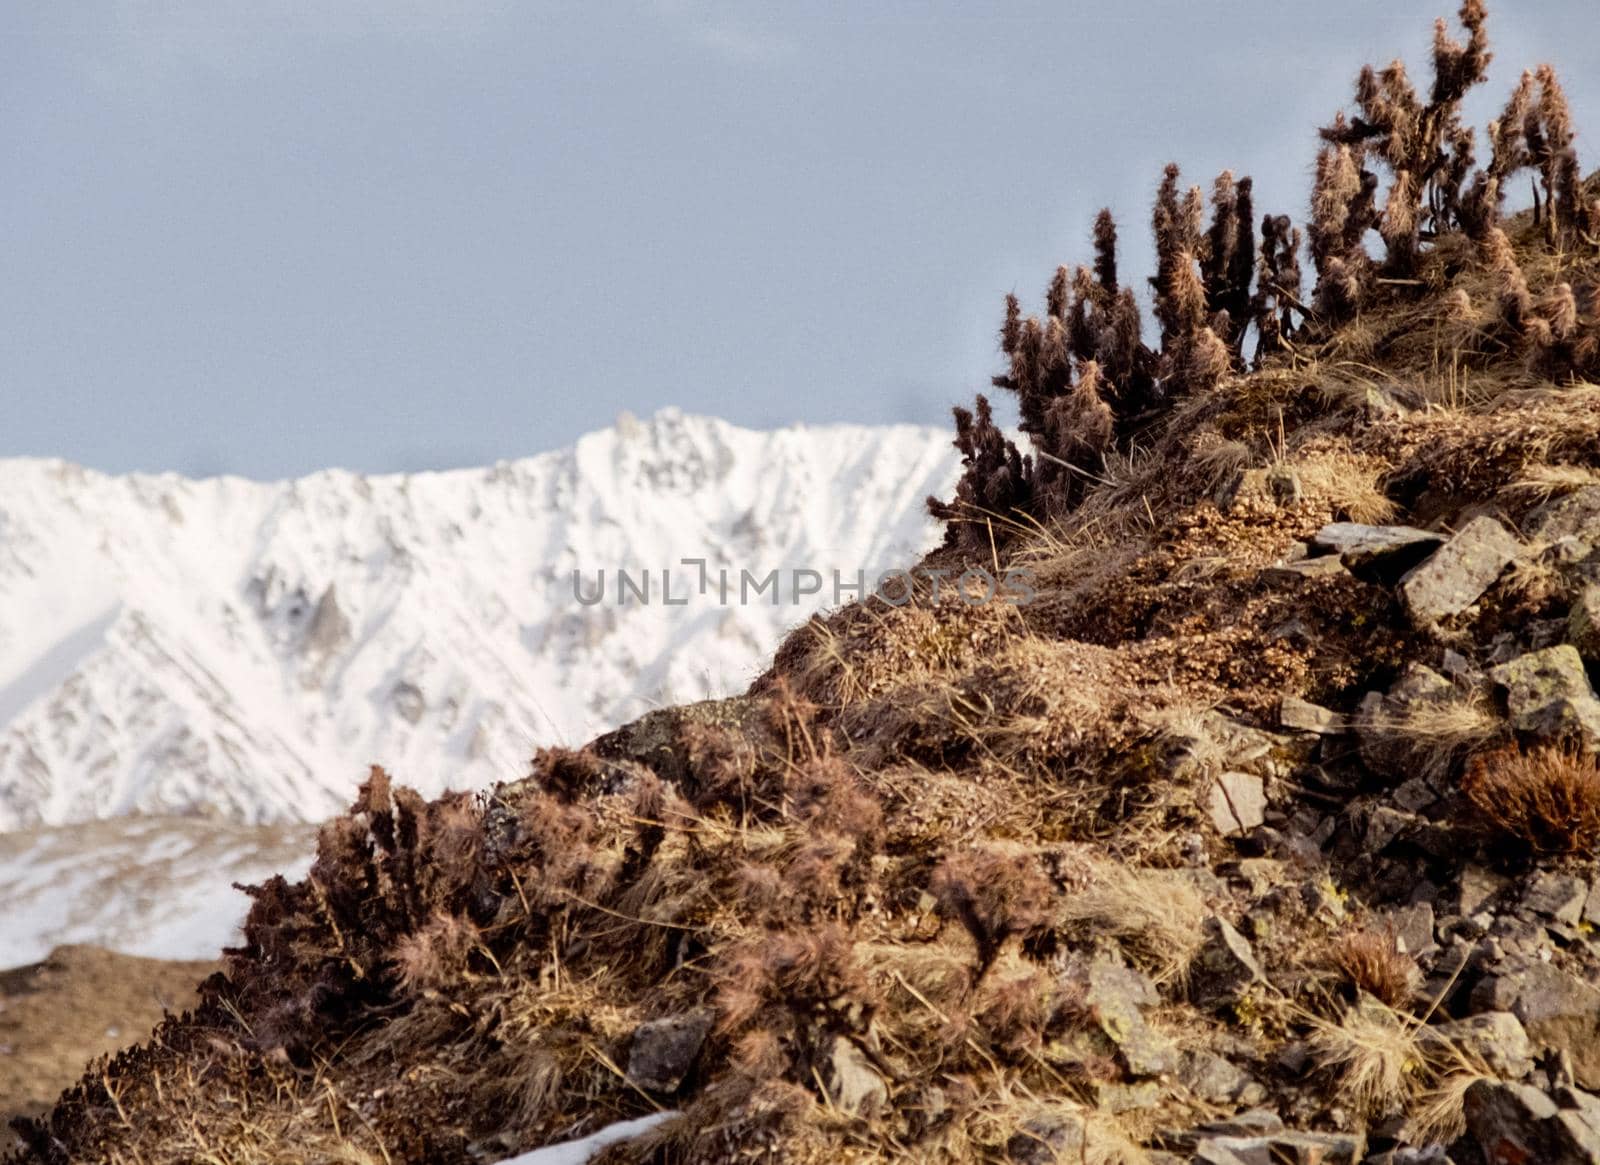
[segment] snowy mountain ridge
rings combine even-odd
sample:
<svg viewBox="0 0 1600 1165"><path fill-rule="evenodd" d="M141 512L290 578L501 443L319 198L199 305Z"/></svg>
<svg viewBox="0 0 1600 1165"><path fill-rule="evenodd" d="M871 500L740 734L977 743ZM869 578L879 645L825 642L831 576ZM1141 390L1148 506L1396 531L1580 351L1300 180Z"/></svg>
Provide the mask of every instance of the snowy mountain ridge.
<svg viewBox="0 0 1600 1165"><path fill-rule="evenodd" d="M854 577L908 565L937 537L922 499L948 490L960 467L945 432L913 426L829 426L758 432L668 409L643 422L628 417L566 449L480 469L371 477L335 470L281 483L155 475L108 476L55 460L0 460L0 830L88 821L130 813L205 815L243 823L315 821L342 809L372 762L428 794L520 775L535 744L576 743L657 705L733 692L754 677L783 632L834 599L831 584L799 601L719 601L715 574L803 569ZM652 602L617 604L615 571L656 575ZM697 595L686 559L705 558L712 592ZM590 605L574 592L575 570L589 599L603 570L608 594ZM671 568L674 606L660 601L660 571Z"/></svg>

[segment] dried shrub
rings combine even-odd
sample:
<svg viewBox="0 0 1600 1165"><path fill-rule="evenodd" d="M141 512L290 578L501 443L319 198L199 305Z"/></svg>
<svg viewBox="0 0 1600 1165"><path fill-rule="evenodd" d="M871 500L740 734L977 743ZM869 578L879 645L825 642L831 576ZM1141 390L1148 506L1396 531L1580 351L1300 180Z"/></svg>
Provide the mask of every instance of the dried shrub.
<svg viewBox="0 0 1600 1165"><path fill-rule="evenodd" d="M722 957L715 972L720 1032L739 1035L757 1027L771 1030L774 1024L782 1026L779 1037L793 1038L799 1018L840 1031L859 1032L867 1030L880 1001L857 960L850 933L836 924L825 924L810 930L771 933L734 946Z"/></svg>
<svg viewBox="0 0 1600 1165"><path fill-rule="evenodd" d="M944 915L960 922L978 947L973 979L979 979L994 961L1006 939L1040 930L1048 922L1052 886L1032 855L985 849L955 855L946 859L935 872L930 888Z"/></svg>
<svg viewBox="0 0 1600 1165"><path fill-rule="evenodd" d="M1021 431L1031 440L1031 451L1024 455L995 425L988 400L980 394L975 411L956 408L956 443L965 468L952 501L928 498L929 512L949 524L947 544L981 554L1018 530L1071 512L1104 476L1104 463L1113 452L1126 451L1141 432L1184 396L1207 392L1232 371L1243 370L1245 337L1252 323L1259 326L1258 352L1278 349L1288 329L1289 303L1298 304L1299 270L1295 252L1300 238L1285 219L1268 219L1273 241L1262 256L1274 284L1260 297L1254 291L1256 248L1251 180L1225 172L1215 180L1210 229L1206 229L1205 197L1197 186L1180 197L1176 164L1166 170L1151 214L1157 253L1154 312L1162 334L1159 351L1143 344L1140 306L1132 288L1118 284L1117 226L1109 210L1100 211L1093 228L1094 266L1057 267L1045 296L1046 317L1024 316L1017 296L1008 294L998 342L1009 366L991 382L1017 395Z"/></svg>
<svg viewBox="0 0 1600 1165"><path fill-rule="evenodd" d="M1055 997L1059 990L1055 977L1031 968L1019 974L1002 977L995 975L973 1009L972 1019L987 1036L992 1047L1010 1059L1019 1059L1042 1046L1056 1008ZM956 1022L950 1034L965 1033L965 1024Z"/></svg>
<svg viewBox="0 0 1600 1165"><path fill-rule="evenodd" d="M1527 750L1511 747L1495 750L1473 758L1462 781L1462 791L1495 838L1511 843L1536 857L1590 855L1600 843L1600 769L1591 758L1549 746Z"/></svg>
<svg viewBox="0 0 1600 1165"><path fill-rule="evenodd" d="M931 515L948 524L947 536L951 544L975 551L989 547L991 538L1003 538L1016 513L1030 511L1034 490L1033 460L1021 454L994 422L989 402L981 393L977 398L975 413L959 407L954 410L956 429L955 447L962 453L963 472L951 502L929 496L926 504ZM998 535L993 527L996 520L1001 524Z"/></svg>
<svg viewBox="0 0 1600 1165"><path fill-rule="evenodd" d="M1257 289L1251 301L1251 310L1258 335L1256 362L1258 367L1266 357L1283 349L1294 326L1293 311L1304 311L1300 302L1302 272L1299 260L1301 234L1286 215L1269 216L1262 220Z"/></svg>
<svg viewBox="0 0 1600 1165"><path fill-rule="evenodd" d="M538 749L531 762L530 775L562 800L570 803L595 789L603 773L603 764L590 749L573 749L557 746Z"/></svg>

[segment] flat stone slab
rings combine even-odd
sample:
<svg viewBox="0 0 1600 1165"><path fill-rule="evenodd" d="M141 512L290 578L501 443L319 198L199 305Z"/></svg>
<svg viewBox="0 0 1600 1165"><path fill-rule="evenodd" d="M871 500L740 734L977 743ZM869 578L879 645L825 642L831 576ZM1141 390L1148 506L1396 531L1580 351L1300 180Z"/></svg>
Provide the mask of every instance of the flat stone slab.
<svg viewBox="0 0 1600 1165"><path fill-rule="evenodd" d="M1345 717L1329 709L1294 696L1285 696L1280 705L1280 725L1286 728L1323 735L1336 735L1349 731L1349 725Z"/></svg>
<svg viewBox="0 0 1600 1165"><path fill-rule="evenodd" d="M1360 548L1397 547L1421 545L1436 547L1445 540L1442 534L1407 526L1386 526L1339 522L1323 526L1312 539L1313 547L1336 554L1341 554Z"/></svg>
<svg viewBox="0 0 1600 1165"><path fill-rule="evenodd" d="M1424 559L1445 541L1445 535L1407 526L1380 526L1355 523L1333 523L1323 527L1312 539L1312 548L1333 556L1352 574L1369 581L1391 583ZM1309 562L1320 561L1314 557Z"/></svg>
<svg viewBox="0 0 1600 1165"><path fill-rule="evenodd" d="M1262 576L1265 581L1277 583L1291 583L1314 579L1338 576L1350 576L1340 558L1333 555L1323 555L1274 565L1263 569Z"/></svg>
<svg viewBox="0 0 1600 1165"><path fill-rule="evenodd" d="M1261 777L1239 772L1224 772L1212 785L1208 807L1213 824L1224 835L1244 833L1263 825L1266 805L1264 783Z"/></svg>
<svg viewBox="0 0 1600 1165"><path fill-rule="evenodd" d="M1492 517L1480 517L1472 520L1422 564L1405 576L1400 585L1401 599L1414 626L1426 628L1459 614L1474 604L1508 566L1522 554L1522 546L1508 530Z"/></svg>

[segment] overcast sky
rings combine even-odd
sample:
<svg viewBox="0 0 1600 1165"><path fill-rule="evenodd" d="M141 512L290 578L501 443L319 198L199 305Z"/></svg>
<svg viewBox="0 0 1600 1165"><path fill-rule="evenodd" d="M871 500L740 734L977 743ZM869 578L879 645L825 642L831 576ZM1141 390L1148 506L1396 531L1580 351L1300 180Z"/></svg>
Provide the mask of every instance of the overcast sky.
<svg viewBox="0 0 1600 1165"><path fill-rule="evenodd" d="M1006 291L1037 301L1056 263L1084 260L1093 211L1111 203L1130 243L1125 273L1144 275L1150 195L1167 159L1204 185L1225 165L1257 178L1257 209L1303 216L1316 127L1347 101L1358 66L1405 54L1421 84L1438 0L1106 0L1100 3L659 3L459 0L75 0L70 4L0 1L0 454L59 455L100 468L285 476L335 464L365 471L452 467L552 449L628 410L643 414L670 403L745 424L909 420L940 424L997 369L995 336ZM1600 16L1592 0L1490 0L1495 72L1475 113L1497 111L1522 68L1547 59L1559 66L1576 110L1586 170L1600 165Z"/></svg>

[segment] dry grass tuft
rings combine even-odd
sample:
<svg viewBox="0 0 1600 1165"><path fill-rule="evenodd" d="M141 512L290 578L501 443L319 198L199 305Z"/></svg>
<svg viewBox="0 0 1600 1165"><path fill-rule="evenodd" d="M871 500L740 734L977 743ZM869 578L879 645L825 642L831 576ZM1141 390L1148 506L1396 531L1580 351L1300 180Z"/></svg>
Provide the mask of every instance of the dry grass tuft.
<svg viewBox="0 0 1600 1165"><path fill-rule="evenodd" d="M1135 868L1109 863L1096 863L1086 888L1066 896L1057 910L1062 927L1088 930L1113 939L1159 983L1185 987L1192 962L1205 940L1203 925L1207 912L1206 904L1194 882L1177 871Z"/></svg>
<svg viewBox="0 0 1600 1165"><path fill-rule="evenodd" d="M1600 472L1585 466L1540 464L1527 467L1519 479L1507 486L1503 492L1521 501L1537 504L1592 486L1600 485Z"/></svg>
<svg viewBox="0 0 1600 1165"><path fill-rule="evenodd" d="M1380 481L1384 466L1377 462L1345 456L1308 459L1295 462L1295 468L1308 495L1327 498L1330 511L1340 520L1366 524L1384 524L1396 518L1396 504L1381 490Z"/></svg>
<svg viewBox="0 0 1600 1165"><path fill-rule="evenodd" d="M1491 1068L1475 1053L1451 1043L1436 1038L1430 1041L1429 1056L1432 1079L1413 1104L1404 1128L1405 1139L1418 1146L1450 1145L1466 1132L1464 1105L1466 1093L1477 1081L1498 1079Z"/></svg>
<svg viewBox="0 0 1600 1165"><path fill-rule="evenodd" d="M1594 760L1560 748L1542 747L1526 751L1510 746L1483 754L1473 759L1462 781L1462 790L1478 814L1496 837L1514 844L1536 857L1590 855L1600 841L1600 771Z"/></svg>
<svg viewBox="0 0 1600 1165"><path fill-rule="evenodd" d="M1408 1110L1423 1088L1426 1064L1419 1038L1421 1023L1369 997L1363 997L1336 1022L1313 1016L1309 1046L1317 1065L1332 1080L1338 1099L1364 1120L1379 1119Z"/></svg>
<svg viewBox="0 0 1600 1165"><path fill-rule="evenodd" d="M1504 731L1504 725L1483 699L1474 696L1453 695L1448 698L1415 702L1395 711L1381 711L1367 722L1368 731L1387 738L1408 755L1421 774L1437 780L1446 779L1464 758L1486 746Z"/></svg>
<svg viewBox="0 0 1600 1165"><path fill-rule="evenodd" d="M1418 1146L1450 1144L1465 1131L1463 1097L1474 1082L1495 1076L1479 1054L1446 1037L1422 1019L1399 1011L1370 996L1363 996L1336 1021L1302 1012L1300 1017L1311 1027L1310 1049L1318 1066L1334 1087L1336 1099L1364 1122L1404 1115L1403 1138Z"/></svg>

